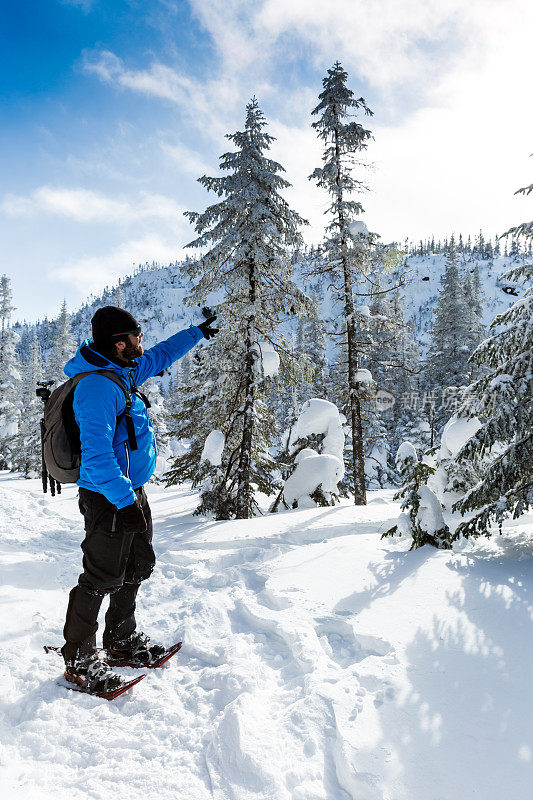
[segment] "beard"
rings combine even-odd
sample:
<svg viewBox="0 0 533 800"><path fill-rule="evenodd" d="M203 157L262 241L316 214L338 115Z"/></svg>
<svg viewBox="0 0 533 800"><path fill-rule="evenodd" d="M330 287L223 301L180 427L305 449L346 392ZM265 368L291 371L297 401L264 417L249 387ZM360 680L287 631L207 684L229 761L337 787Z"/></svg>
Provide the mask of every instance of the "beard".
<svg viewBox="0 0 533 800"><path fill-rule="evenodd" d="M144 351L141 343L136 344L132 344L127 341L126 345L122 351L122 356L125 360L130 361L138 357L142 356Z"/></svg>

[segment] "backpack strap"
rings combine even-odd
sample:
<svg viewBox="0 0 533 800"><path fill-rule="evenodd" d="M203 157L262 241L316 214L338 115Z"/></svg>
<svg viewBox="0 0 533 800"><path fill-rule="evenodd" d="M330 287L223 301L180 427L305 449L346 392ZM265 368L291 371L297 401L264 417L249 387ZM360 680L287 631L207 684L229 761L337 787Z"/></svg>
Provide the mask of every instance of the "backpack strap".
<svg viewBox="0 0 533 800"><path fill-rule="evenodd" d="M125 409L117 416L116 422L117 426L121 419L125 419L127 429L129 446L132 452L138 449L133 420L130 413L132 402L131 393L136 390L142 396L135 385L131 390L122 379L114 372L110 370L103 370L103 369L77 374L73 379L74 386L84 377L90 375L99 374L107 378L121 388L124 394L126 403Z"/></svg>
<svg viewBox="0 0 533 800"><path fill-rule="evenodd" d="M135 384L134 383L131 389L131 392L137 394L143 401L147 409L151 408L151 404L147 397L144 393L140 391L139 387Z"/></svg>

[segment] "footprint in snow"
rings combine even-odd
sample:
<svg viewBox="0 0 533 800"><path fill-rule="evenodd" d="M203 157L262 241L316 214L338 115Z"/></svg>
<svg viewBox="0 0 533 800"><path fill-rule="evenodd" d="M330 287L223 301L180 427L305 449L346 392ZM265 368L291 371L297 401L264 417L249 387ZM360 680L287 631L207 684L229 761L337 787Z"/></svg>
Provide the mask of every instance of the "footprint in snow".
<svg viewBox="0 0 533 800"><path fill-rule="evenodd" d="M316 632L320 642L326 654L342 668L346 668L353 664L357 663L370 656L385 656L392 650L390 643L378 637L361 634L355 634L351 623L339 617L324 617L317 619Z"/></svg>

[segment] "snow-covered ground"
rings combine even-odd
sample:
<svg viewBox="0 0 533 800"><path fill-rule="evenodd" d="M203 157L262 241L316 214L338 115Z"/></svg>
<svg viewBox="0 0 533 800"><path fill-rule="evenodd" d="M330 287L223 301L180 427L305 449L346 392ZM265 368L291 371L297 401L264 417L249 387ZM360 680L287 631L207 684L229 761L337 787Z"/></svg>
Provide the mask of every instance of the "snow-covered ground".
<svg viewBox="0 0 533 800"><path fill-rule="evenodd" d="M54 499L40 494L38 481L24 481L4 473L0 477L1 650L0 655L0 771L3 797L66 800L142 797L233 800L523 800L531 796L533 782L532 665L533 657L533 516L505 526L503 535L445 552L426 547L409 553L405 539L380 539L379 533L390 527L399 510L389 491L370 492L368 506L295 510L247 521L213 522L192 516L196 498L190 490L149 487L159 562L153 577L140 591L139 627L168 645L181 638L185 645L177 657L113 703L66 690L58 685L62 663L57 656L43 654L43 643L60 643L67 593L80 572L82 527L73 487Z"/></svg>

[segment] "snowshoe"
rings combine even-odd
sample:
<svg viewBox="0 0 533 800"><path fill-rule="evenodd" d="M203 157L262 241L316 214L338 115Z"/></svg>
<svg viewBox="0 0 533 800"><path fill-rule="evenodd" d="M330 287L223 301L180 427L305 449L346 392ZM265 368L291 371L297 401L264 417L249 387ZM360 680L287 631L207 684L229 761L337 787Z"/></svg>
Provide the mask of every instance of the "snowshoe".
<svg viewBox="0 0 533 800"><path fill-rule="evenodd" d="M166 648L162 645L151 642L148 636L141 632L135 632L125 639L115 641L110 645L104 641L104 645L107 655L105 659L109 666L149 667L160 666L161 659L165 656L167 652Z"/></svg>
<svg viewBox="0 0 533 800"><path fill-rule="evenodd" d="M109 699L113 699L139 681L144 675L132 681L113 671L110 665L100 658L99 654L95 651L85 654L80 654L66 663L64 675L67 682L74 684L73 689Z"/></svg>
<svg viewBox="0 0 533 800"><path fill-rule="evenodd" d="M130 689L146 677L144 673L130 680L126 680L123 685L115 689L102 692L95 692L82 685L77 685L59 682L60 685L69 690L85 693L111 701L115 699Z"/></svg>

